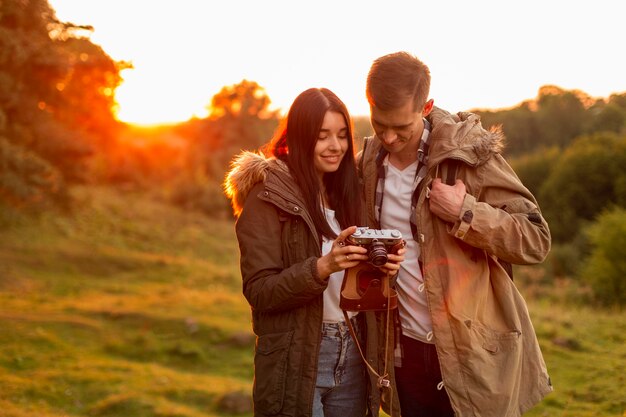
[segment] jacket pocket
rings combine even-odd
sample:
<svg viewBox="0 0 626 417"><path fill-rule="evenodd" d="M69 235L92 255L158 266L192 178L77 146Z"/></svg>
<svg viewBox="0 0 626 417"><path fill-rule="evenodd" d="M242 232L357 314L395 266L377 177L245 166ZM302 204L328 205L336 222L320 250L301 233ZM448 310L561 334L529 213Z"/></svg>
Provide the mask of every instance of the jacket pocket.
<svg viewBox="0 0 626 417"><path fill-rule="evenodd" d="M255 367L255 376L253 389L253 393L255 408L263 414L267 414L271 415L276 414L282 409L285 391L289 352L294 332L293 330L285 333L275 333L263 335L258 337L254 361Z"/></svg>
<svg viewBox="0 0 626 417"><path fill-rule="evenodd" d="M455 340L457 344L459 358L465 384L472 403L477 410L489 409L497 411L492 415L506 415L510 404L516 404L520 381L522 352L522 335L520 330L513 330L506 332L492 330L476 321L466 320L462 322L453 320L453 325L456 329Z"/></svg>

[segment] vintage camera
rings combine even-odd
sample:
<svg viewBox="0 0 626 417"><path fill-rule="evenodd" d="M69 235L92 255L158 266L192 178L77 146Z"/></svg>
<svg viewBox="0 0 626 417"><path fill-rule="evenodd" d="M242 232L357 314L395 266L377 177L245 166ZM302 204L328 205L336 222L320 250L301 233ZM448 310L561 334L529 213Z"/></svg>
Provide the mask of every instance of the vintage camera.
<svg viewBox="0 0 626 417"><path fill-rule="evenodd" d="M390 277L378 268L388 262L388 253L396 253L400 248L404 247L405 243L400 232L396 230L383 229L383 230L360 227L356 232L346 239L347 244L368 248L368 262L360 262L357 266L350 268L345 271L340 297L340 308L349 311L368 311L388 310L397 308L397 294L390 284Z"/></svg>
<svg viewBox="0 0 626 417"><path fill-rule="evenodd" d="M359 227L356 232L351 235L347 240L347 244L364 247L368 249L368 262L375 266L379 267L385 265L388 259L388 253L396 253L400 248L404 246L404 242L400 231L393 229L373 229L366 227Z"/></svg>

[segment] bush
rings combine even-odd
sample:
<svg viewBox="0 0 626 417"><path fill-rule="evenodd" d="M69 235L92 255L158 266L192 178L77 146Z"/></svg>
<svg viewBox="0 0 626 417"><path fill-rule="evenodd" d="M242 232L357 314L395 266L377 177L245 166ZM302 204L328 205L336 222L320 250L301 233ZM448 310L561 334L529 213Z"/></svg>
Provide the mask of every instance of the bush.
<svg viewBox="0 0 626 417"><path fill-rule="evenodd" d="M550 175L554 166L556 165L562 153L557 147L552 147L547 149L541 148L536 151L514 158L510 158L509 162L525 186L537 197L543 184ZM541 207L541 201L539 201Z"/></svg>
<svg viewBox="0 0 626 417"><path fill-rule="evenodd" d="M575 276L579 268L581 254L579 249L572 243L568 243L564 244L554 244L546 261L548 265L552 276L552 278L557 277L563 278Z"/></svg>
<svg viewBox="0 0 626 417"><path fill-rule="evenodd" d="M593 221L604 208L617 204L624 199L622 178L626 178L626 141L624 137L606 133L602 133L591 136L582 137L567 148L551 170L549 176L542 185L537 198L540 202L543 214L550 225L553 240L557 242L566 242L572 239L572 232L583 228L585 223Z"/></svg>
<svg viewBox="0 0 626 417"><path fill-rule="evenodd" d="M209 216L223 218L227 217L231 211L229 203L225 196L219 184L209 180L192 180L181 178L173 185L169 200L176 205L187 209L200 211Z"/></svg>
<svg viewBox="0 0 626 417"><path fill-rule="evenodd" d="M600 305L607 306L623 306L626 302L626 244L626 210L622 208L615 208L604 213L586 230L588 235L592 250L581 271L581 279L587 281L591 285L594 300Z"/></svg>
<svg viewBox="0 0 626 417"><path fill-rule="evenodd" d="M18 208L42 202L51 196L59 193L62 183L61 175L54 167L34 153L10 143L6 138L0 137L0 205Z"/></svg>

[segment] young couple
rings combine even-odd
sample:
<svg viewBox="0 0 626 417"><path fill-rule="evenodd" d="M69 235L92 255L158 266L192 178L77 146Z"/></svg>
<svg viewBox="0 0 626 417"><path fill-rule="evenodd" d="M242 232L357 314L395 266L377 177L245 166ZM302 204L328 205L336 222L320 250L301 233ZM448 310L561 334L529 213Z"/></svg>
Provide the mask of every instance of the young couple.
<svg viewBox="0 0 626 417"><path fill-rule="evenodd" d="M251 307L253 331L257 336L253 395L255 416L359 417L378 416L381 407L392 416L518 416L542 399L552 388L526 306L503 263L530 264L542 262L550 249L550 232L536 201L502 157L503 138L500 132L483 130L478 117L470 113L451 114L434 106L429 96L430 74L427 66L409 53L397 52L375 59L368 74L366 90L374 136L365 140L363 149L355 159L351 120L345 105L330 90L314 88L304 91L294 101L285 120L263 153L244 152L236 158L224 184L237 217L236 232L239 243L244 294ZM349 313L368 365L364 363L339 306L343 271L367 260L367 248L345 243L358 226L400 230L407 245L381 269L394 276L399 306L389 321L386 311ZM380 384L375 374L387 376L391 384Z"/></svg>

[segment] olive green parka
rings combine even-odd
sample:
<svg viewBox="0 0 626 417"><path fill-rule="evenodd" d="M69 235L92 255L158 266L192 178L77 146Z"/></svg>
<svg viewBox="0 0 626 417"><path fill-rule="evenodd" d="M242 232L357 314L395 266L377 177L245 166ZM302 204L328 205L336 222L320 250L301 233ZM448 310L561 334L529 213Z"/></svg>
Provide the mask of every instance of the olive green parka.
<svg viewBox="0 0 626 417"><path fill-rule="evenodd" d="M225 182L225 190L231 201L237 221L235 228L240 250L240 265L243 283L243 294L251 306L253 330L257 337L254 360L255 374L253 389L254 416L311 416L315 387L323 314L323 294L328 282L317 275L317 260L321 255L321 237L305 207L301 192L290 174L286 164L281 161L251 152L243 152L234 160ZM371 389L368 398L368 407L364 414L377 416L380 402L377 389ZM370 362L376 366L378 359L374 348ZM363 315L359 315L361 325L364 326ZM367 345L378 346L371 339ZM369 326L376 331L375 324Z"/></svg>

